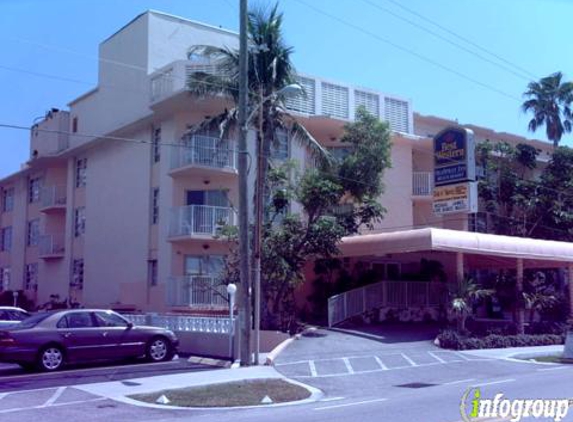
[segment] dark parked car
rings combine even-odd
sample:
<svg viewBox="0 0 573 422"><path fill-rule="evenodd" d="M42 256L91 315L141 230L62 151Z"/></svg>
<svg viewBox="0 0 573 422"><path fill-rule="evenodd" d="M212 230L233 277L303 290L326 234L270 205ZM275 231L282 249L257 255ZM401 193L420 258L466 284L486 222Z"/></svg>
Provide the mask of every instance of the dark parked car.
<svg viewBox="0 0 573 422"><path fill-rule="evenodd" d="M26 368L37 368L44 371L54 371L60 369L66 363L127 358L144 356L149 360L155 362L170 360L176 352L179 341L173 332L163 328L136 326L117 313L107 310L63 310L36 314L13 326L0 329L0 362L16 363Z"/></svg>

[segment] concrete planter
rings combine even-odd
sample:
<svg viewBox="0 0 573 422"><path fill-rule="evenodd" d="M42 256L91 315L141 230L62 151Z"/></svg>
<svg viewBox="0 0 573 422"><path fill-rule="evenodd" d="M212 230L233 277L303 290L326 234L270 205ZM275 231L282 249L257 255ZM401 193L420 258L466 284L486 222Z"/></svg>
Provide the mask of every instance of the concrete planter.
<svg viewBox="0 0 573 422"><path fill-rule="evenodd" d="M563 357L567 359L573 359L573 330L569 330L566 338L564 350Z"/></svg>

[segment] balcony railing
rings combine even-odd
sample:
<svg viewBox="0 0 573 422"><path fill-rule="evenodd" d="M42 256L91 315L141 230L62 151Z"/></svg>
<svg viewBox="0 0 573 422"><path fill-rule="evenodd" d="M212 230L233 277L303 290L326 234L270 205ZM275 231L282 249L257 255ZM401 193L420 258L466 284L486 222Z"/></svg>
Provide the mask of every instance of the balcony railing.
<svg viewBox="0 0 573 422"><path fill-rule="evenodd" d="M171 213L170 228L170 237L192 236L196 235L203 236L208 235L212 236L216 235L221 228L226 225L236 225L236 214L231 208L227 207L203 205L190 205L172 209Z"/></svg>
<svg viewBox="0 0 573 422"><path fill-rule="evenodd" d="M213 137L201 135L194 135L189 138L186 143L180 146L174 147L171 163L171 169L178 169L184 167L194 165L222 169L236 170L236 153L232 146L233 142Z"/></svg>
<svg viewBox="0 0 573 422"><path fill-rule="evenodd" d="M65 249L64 234L56 234L54 235L41 235L38 240L38 251L39 257L43 258L50 257L60 257L64 255Z"/></svg>
<svg viewBox="0 0 573 422"><path fill-rule="evenodd" d="M227 309L229 305L227 297L226 285L221 283L217 277L205 275L194 275L190 276L171 277L168 281L167 295L167 302L169 306L187 306L199 309Z"/></svg>
<svg viewBox="0 0 573 422"><path fill-rule="evenodd" d="M293 112L308 116L324 116L344 120L354 120L358 107L364 107L368 111L382 120L388 121L392 130L407 133L413 133L413 115L411 101L381 92L360 88L345 84L334 83L322 79L304 75L299 75L297 81L304 89L305 94L286 99L285 104L286 108ZM172 63L157 71L150 76L150 101L154 103L186 90L189 77L193 72L202 72L212 74L220 74L222 70L214 64L180 60Z"/></svg>
<svg viewBox="0 0 573 422"><path fill-rule="evenodd" d="M56 186L49 186L42 188L41 193L41 203L43 209L56 207L58 208L62 208L66 206L67 195L66 186L62 185L58 185Z"/></svg>
<svg viewBox="0 0 573 422"><path fill-rule="evenodd" d="M413 187L412 194L415 196L432 196L433 192L433 183L432 179L433 175L431 172L413 172L412 187Z"/></svg>

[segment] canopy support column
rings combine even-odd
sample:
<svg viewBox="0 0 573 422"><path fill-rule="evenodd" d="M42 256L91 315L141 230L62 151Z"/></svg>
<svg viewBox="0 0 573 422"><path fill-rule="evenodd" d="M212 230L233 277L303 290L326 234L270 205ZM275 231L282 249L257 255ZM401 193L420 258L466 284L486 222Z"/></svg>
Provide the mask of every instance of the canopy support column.
<svg viewBox="0 0 573 422"><path fill-rule="evenodd" d="M517 260L516 283L516 295L517 317L517 326L518 334L524 334L524 311L525 313L524 307L523 290L524 266L523 259L519 258Z"/></svg>
<svg viewBox="0 0 573 422"><path fill-rule="evenodd" d="M570 301L569 306L569 317L572 321L573 323L573 262L569 262L568 265L568 281L569 297Z"/></svg>
<svg viewBox="0 0 573 422"><path fill-rule="evenodd" d="M456 272L457 280L456 280L458 284L462 282L464 278L464 256L463 252L456 252Z"/></svg>

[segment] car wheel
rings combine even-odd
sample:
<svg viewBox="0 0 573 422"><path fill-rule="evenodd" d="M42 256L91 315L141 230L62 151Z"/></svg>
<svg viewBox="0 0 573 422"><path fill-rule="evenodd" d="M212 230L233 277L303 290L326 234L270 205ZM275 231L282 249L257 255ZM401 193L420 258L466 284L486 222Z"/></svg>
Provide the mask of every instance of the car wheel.
<svg viewBox="0 0 573 422"><path fill-rule="evenodd" d="M50 345L42 349L39 355L38 361L37 365L39 369L43 371L50 372L55 371L61 369L64 363L64 354L62 349L58 346L54 345Z"/></svg>
<svg viewBox="0 0 573 422"><path fill-rule="evenodd" d="M148 344L146 353L147 359L153 362L157 362L169 360L173 358L173 349L171 344L166 338L162 337L154 337Z"/></svg>

